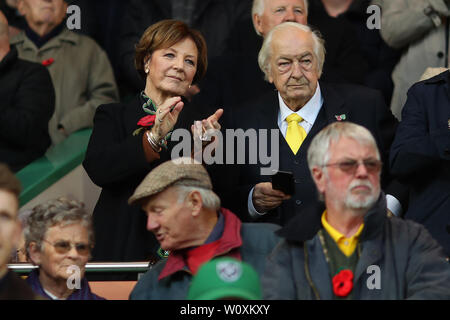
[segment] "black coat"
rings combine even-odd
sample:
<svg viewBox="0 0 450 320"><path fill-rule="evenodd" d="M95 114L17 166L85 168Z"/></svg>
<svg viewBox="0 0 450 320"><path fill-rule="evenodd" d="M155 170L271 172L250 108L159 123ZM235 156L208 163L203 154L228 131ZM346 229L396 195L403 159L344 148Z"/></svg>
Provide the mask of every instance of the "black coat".
<svg viewBox="0 0 450 320"><path fill-rule="evenodd" d="M55 94L51 78L46 68L39 64L26 61L19 59L16 48L12 47L10 52L0 61L0 161L8 164L13 171L17 171L44 154L51 143L48 131L48 123L54 112Z"/></svg>
<svg viewBox="0 0 450 320"><path fill-rule="evenodd" d="M407 101L402 111L402 120L398 128L391 150L390 161L392 173L411 187L410 204L409 210L405 213L405 218L413 220L424 225L435 239L445 248L446 254L450 257L450 121L450 72L446 71L435 77L415 84L409 91Z"/></svg>
<svg viewBox="0 0 450 320"><path fill-rule="evenodd" d="M313 203L318 201L316 188L309 171L306 158L308 148L314 135L330 123L337 121L336 116L345 114L346 120L359 124L367 128L374 136L384 163L388 162L388 154L398 122L385 104L381 95L378 91L355 85L341 84L328 84L321 81L320 86L324 103L310 132L301 146L297 154L293 158L292 163L295 170L295 193L290 200L283 202L282 206L264 216L262 221L278 223L283 225L291 218ZM258 183L271 181L270 175L260 175L260 168L264 166L259 163L251 165L218 166L214 169L216 188L223 200L223 205L239 215L242 220L248 220L247 200L250 190ZM236 108L233 118L233 128L251 129L273 129L278 130L277 117L279 106L278 96L276 92L269 92L248 104L246 108ZM382 177L382 186L386 192L393 195L405 206L405 188L391 179L388 170L388 166L384 166ZM283 147L288 145L280 132L280 170L287 170L283 166L292 153L288 147L284 148L289 155L282 153ZM269 140L266 145L271 145Z"/></svg>
<svg viewBox="0 0 450 320"><path fill-rule="evenodd" d="M142 141L142 133L135 137L132 132L138 128L137 123L139 119L147 115L142 109L143 99L137 96L128 103L118 103L99 106L94 117L94 126L83 165L91 180L102 189L99 199L94 210L93 217L96 242L93 252L93 260L98 261L134 261L149 260L155 258L159 245L151 232L146 230L147 218L144 211L138 206L128 206L128 199L147 174L155 167L161 163L170 159L170 145L168 150L163 150L160 154L161 158L151 163L146 162ZM186 104L179 117L176 128L187 121L188 108Z"/></svg>
<svg viewBox="0 0 450 320"><path fill-rule="evenodd" d="M371 0L359 0L353 2L345 13L339 15L339 19L344 20L353 27L358 43L361 54L368 67L367 71L364 75L362 84L371 88L380 90L385 98L386 105L390 105L393 87L393 83L391 77L392 72L400 57L401 52L388 46L383 40L378 29L369 29L367 26L367 21L371 14L366 12L371 3ZM313 0L309 2L309 12L314 16L319 16L328 15L321 0Z"/></svg>
<svg viewBox="0 0 450 320"><path fill-rule="evenodd" d="M147 115L143 110L141 98L137 96L127 104L122 103L102 105L97 108L94 120L94 125L83 165L91 180L102 189L100 196L93 213L93 219L96 242L93 252L93 260L98 261L133 261L148 260L155 254L157 247L156 241L150 232L146 231L146 215L138 206L129 206L127 201L147 173L161 161L147 163L142 144L142 135L132 136L133 131L138 128L137 123L140 118Z"/></svg>

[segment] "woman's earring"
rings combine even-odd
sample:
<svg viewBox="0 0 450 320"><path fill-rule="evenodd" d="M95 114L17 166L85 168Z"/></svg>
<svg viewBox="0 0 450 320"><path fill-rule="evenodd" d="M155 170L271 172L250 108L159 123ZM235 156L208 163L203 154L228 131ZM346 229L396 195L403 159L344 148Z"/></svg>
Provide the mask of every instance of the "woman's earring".
<svg viewBox="0 0 450 320"><path fill-rule="evenodd" d="M145 70L146 75L147 74L149 73L149 69L147 67Z"/></svg>
<svg viewBox="0 0 450 320"><path fill-rule="evenodd" d="M189 85L189 88L191 88L191 85Z"/></svg>

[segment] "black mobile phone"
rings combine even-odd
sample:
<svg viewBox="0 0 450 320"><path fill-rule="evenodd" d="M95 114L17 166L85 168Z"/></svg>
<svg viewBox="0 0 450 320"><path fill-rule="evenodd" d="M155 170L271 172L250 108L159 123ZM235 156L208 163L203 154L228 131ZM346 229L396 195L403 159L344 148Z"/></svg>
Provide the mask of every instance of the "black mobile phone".
<svg viewBox="0 0 450 320"><path fill-rule="evenodd" d="M283 192L288 195L293 195L295 191L295 185L294 181L293 174L292 172L282 171L278 171L273 175L272 176L272 188Z"/></svg>

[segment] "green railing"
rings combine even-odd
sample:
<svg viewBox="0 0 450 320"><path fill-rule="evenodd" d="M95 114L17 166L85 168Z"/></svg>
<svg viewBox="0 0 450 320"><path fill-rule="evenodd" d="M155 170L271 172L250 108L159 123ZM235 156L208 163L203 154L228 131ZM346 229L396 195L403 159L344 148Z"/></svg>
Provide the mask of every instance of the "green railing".
<svg viewBox="0 0 450 320"><path fill-rule="evenodd" d="M16 174L22 184L22 192L20 196L20 206L22 206L50 187L54 183L63 177L79 165L81 164L84 158L92 129L83 129L72 134L61 143L50 148L43 157L36 160L25 167Z"/></svg>

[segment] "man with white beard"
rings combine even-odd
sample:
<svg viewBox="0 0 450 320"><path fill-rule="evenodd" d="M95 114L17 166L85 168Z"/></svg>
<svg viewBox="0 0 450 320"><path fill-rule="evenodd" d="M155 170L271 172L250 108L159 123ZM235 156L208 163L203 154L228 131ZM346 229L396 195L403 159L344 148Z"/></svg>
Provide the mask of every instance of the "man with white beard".
<svg viewBox="0 0 450 320"><path fill-rule="evenodd" d="M442 249L424 227L411 221L403 220L387 215L386 196L380 189L380 175L382 164L375 140L369 131L363 127L349 122L334 122L315 136L308 150L308 165L323 204L314 206L297 216L278 232L283 239L269 256L262 282L265 299L450 299L450 268Z"/></svg>

